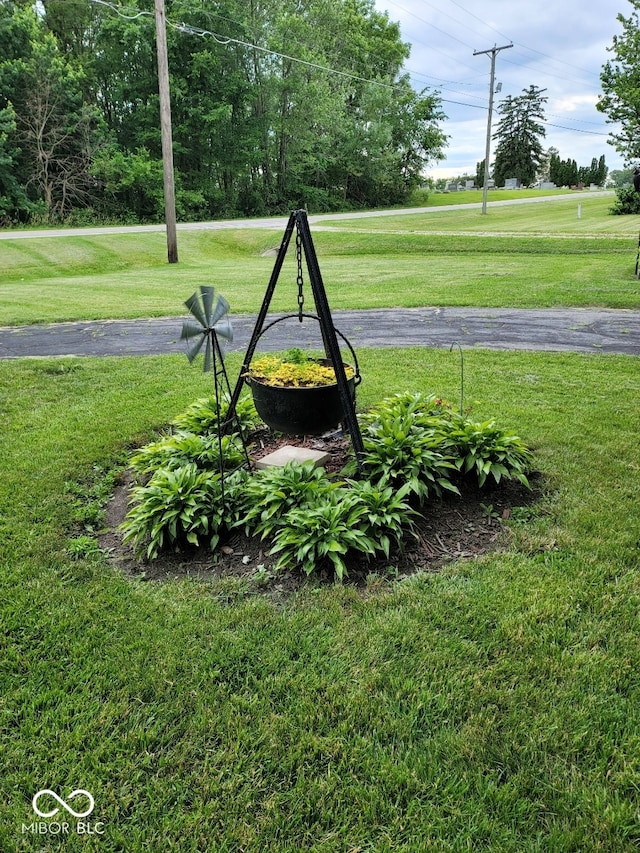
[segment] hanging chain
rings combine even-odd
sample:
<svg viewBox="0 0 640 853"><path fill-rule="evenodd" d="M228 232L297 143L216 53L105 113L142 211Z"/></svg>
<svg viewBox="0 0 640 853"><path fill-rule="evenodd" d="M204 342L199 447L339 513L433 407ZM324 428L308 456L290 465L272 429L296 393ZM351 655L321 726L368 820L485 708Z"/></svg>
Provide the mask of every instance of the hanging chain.
<svg viewBox="0 0 640 853"><path fill-rule="evenodd" d="M298 319L302 324L303 318L303 312L304 300L303 285L302 262L302 244L299 230L297 228L296 233L296 259L297 263L298 309Z"/></svg>

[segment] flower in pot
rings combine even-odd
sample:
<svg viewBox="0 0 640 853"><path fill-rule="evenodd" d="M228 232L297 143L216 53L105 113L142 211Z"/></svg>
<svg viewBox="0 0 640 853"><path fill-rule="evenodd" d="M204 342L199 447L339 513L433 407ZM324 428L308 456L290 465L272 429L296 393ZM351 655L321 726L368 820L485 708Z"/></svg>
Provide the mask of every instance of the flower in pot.
<svg viewBox="0 0 640 853"><path fill-rule="evenodd" d="M263 421L274 430L291 435L309 435L322 433L337 426L344 416L335 371L330 359L313 357L294 347L281 355L274 354L264 355L254 360L244 377L252 391L255 407ZM355 370L350 364L343 364L350 394L355 395Z"/></svg>

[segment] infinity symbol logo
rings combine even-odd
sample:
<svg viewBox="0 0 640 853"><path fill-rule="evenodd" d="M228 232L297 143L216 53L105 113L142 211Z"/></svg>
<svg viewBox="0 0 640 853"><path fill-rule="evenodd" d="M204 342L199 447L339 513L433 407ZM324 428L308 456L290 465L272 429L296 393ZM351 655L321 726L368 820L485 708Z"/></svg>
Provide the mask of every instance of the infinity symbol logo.
<svg viewBox="0 0 640 853"><path fill-rule="evenodd" d="M89 800L89 806L87 810L82 812L77 812L55 792L49 789L43 789L35 794L32 801L32 805L35 812L40 816L46 818L52 817L60 811L56 806L52 811L46 812L40 810L37 805L38 800L44 795L48 795L54 799L67 811L76 818L82 818L87 816L94 810L94 799L90 793L83 789L76 789L69 794L68 799L70 800L79 795L83 795Z"/></svg>

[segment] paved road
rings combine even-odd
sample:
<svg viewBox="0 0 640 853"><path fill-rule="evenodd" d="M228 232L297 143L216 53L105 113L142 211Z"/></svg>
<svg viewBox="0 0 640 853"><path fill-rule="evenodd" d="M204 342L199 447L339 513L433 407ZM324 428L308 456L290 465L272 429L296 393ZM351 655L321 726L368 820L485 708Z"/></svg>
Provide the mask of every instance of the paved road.
<svg viewBox="0 0 640 853"><path fill-rule="evenodd" d="M31 230L0 230L0 239L24 239L78 236L92 236L102 234L140 233L165 231L165 224L153 224L149 225L119 226L101 226L97 227ZM385 216L401 216L411 214L423 214L427 216L444 211L479 209L483 206L480 202L437 206L380 210L356 211L342 213L309 215L308 220L315 230L322 230L322 223L355 219L364 219ZM178 223L177 231L241 229L270 229L283 231L288 221L288 215L258 218L222 220L193 223ZM488 208L525 204L532 204L573 199L579 202L582 194L576 192L551 196L545 195L515 199L497 199L489 202ZM600 191L585 191L585 195L590 197L604 195L613 197L614 193L608 189Z"/></svg>
<svg viewBox="0 0 640 853"><path fill-rule="evenodd" d="M564 351L640 355L640 311L581 309L516 309L448 308L383 309L334 312L334 323L355 348L398 346L450 347L455 343L465 348L482 347L501 350ZM180 338L183 317L155 319L92 321L31 326L0 328L0 359L35 356L53 356L150 355L186 352ZM259 344L258 350L286 349L291 346L319 346L318 324L312 320L301 324L294 318L278 324L278 330L266 331ZM255 323L255 315L237 314L231 316L235 339L229 351L245 352ZM282 315L272 314L270 320Z"/></svg>

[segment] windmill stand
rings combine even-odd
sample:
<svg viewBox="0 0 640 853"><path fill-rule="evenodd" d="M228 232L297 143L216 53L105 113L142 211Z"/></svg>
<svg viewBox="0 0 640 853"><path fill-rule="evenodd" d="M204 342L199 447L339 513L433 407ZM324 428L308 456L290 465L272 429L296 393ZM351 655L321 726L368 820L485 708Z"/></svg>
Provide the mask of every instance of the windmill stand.
<svg viewBox="0 0 640 853"><path fill-rule="evenodd" d="M180 339L187 341L187 357L191 363L204 346L204 372L213 370L215 403L217 416L216 427L218 450L218 466L220 477L222 505L225 505L225 480L226 474L223 457L223 436L233 424L240 439L244 461L239 467L250 466L250 461L244 436L237 414L236 405L228 410L223 424L221 419L222 403L224 398L230 399L231 395L230 385L219 340L219 336L230 342L233 338L233 332L227 317L229 305L223 297L216 293L214 288L209 286L201 286L199 295L197 291L184 303L194 319L185 320Z"/></svg>
<svg viewBox="0 0 640 853"><path fill-rule="evenodd" d="M232 419L245 381L245 376L248 371L261 335L275 324L285 319L296 317L301 323L306 317L319 322L326 358L335 371L339 396L344 417L343 424L350 437L359 471L363 470L364 447L356 415L353 382L347 378L338 341L338 335L344 340L354 357L358 379L357 360L352 347L343 335L335 329L310 230L306 210L296 210L291 213L284 233L271 276L231 399L227 416ZM265 325L270 305L294 230L296 230L296 241L298 268L297 284L298 313L287 315ZM304 299L301 258L303 251L316 310L316 314L303 313Z"/></svg>

